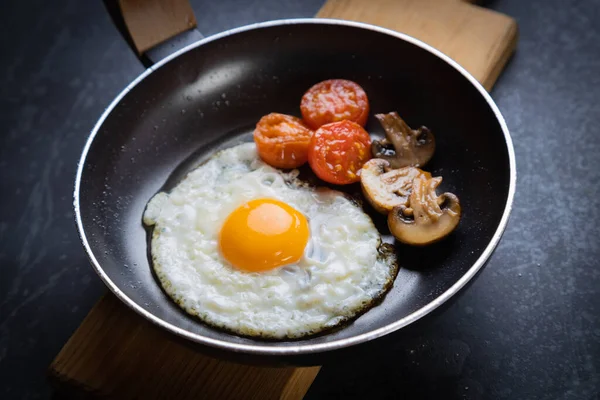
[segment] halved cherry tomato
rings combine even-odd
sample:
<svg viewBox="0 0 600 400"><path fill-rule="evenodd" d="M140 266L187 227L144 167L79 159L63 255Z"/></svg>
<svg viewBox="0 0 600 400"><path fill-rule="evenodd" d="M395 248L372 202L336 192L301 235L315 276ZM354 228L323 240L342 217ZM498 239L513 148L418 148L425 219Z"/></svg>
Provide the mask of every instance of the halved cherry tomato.
<svg viewBox="0 0 600 400"><path fill-rule="evenodd" d="M277 113L271 113L261 118L257 124L254 133L254 138L259 155L265 162L274 167L281 168L296 168L306 163L308 155L308 148L313 131L308 128L301 119L296 117Z"/></svg>
<svg viewBox="0 0 600 400"><path fill-rule="evenodd" d="M327 182L335 184L347 184L359 181L361 168L371 157L371 140L369 134L359 125L351 121L345 120L324 125L315 132L311 140L308 153L308 160L312 169L319 178Z"/></svg>
<svg viewBox="0 0 600 400"><path fill-rule="evenodd" d="M325 124L343 120L350 120L362 126L366 124L369 112L369 105L367 96L364 90L356 83L348 80L338 79L333 79L318 83L311 87L303 96L301 102L301 111L303 118L307 125L314 129L316 129Z"/></svg>

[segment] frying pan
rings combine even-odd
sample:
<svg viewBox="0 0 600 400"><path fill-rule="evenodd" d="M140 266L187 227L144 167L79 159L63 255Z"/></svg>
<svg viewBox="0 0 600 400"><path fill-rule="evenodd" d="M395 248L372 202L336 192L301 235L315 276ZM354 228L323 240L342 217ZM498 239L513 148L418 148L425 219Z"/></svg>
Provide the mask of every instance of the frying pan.
<svg viewBox="0 0 600 400"><path fill-rule="evenodd" d="M395 332L422 318L454 296L480 271L496 247L507 224L515 191L516 170L512 141L502 116L490 96L474 78L450 58L414 38L382 28L361 23L320 19L293 19L261 23L223 32L196 42L152 66L125 88L102 114L83 149L77 172L74 194L76 222L82 242L93 267L105 284L121 301L143 317L201 351L243 361L318 364L328 355ZM373 113L396 111L412 126L426 125L436 134L437 152L426 169L444 178L439 192L451 191L461 198L463 216L457 231L444 241L430 247L416 249L396 245L401 269L391 290L380 304L340 329L302 340L270 341L241 337L211 328L181 311L162 291L149 263L147 233L142 224L142 214L149 199L158 191L171 189L186 173L219 150L252 139L252 130L260 117L271 112L299 115L299 100L312 84L329 78L344 78L358 82L369 95L372 113L366 128L375 137L384 135ZM389 238L384 218L367 209L384 237ZM346 190L357 191L356 185Z"/></svg>

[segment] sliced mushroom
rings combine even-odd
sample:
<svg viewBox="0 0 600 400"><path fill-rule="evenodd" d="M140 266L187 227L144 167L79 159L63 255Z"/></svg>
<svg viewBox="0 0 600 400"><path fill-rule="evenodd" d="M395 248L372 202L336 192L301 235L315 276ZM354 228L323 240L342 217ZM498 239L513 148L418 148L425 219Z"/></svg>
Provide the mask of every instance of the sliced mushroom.
<svg viewBox="0 0 600 400"><path fill-rule="evenodd" d="M435 139L433 134L427 127L423 126L416 130L412 130L400 116L395 112L385 114L376 114L375 117L379 120L385 131L386 138L381 140L372 142L372 151L374 158L379 158L387 160L393 168L400 168L409 166L418 167L424 166L433 156L435 149Z"/></svg>
<svg viewBox="0 0 600 400"><path fill-rule="evenodd" d="M452 232L458 225L461 214L459 199L453 193L447 193L437 196L436 189L442 180L441 176L429 179L414 178L412 192L409 198L409 207L402 205L393 209L388 216L388 225L391 232L399 241L409 245L422 246L437 242Z"/></svg>
<svg viewBox="0 0 600 400"><path fill-rule="evenodd" d="M395 207L402 205L407 205L409 197L412 191L413 180L418 177L423 179L427 179L431 178L431 173L412 167L408 167L397 169L391 169L389 161L381 159L372 159L364 164L361 171L361 185L364 195L372 206L380 213L387 214Z"/></svg>

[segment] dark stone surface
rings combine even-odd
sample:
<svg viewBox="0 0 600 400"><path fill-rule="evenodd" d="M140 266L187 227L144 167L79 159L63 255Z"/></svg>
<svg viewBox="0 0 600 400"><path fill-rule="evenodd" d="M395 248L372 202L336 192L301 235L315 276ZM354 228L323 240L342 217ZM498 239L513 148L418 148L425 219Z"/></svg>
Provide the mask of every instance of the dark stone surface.
<svg viewBox="0 0 600 400"><path fill-rule="evenodd" d="M600 392L600 209L600 138L597 131L600 119L600 10L596 0L497 0L486 5L517 18L522 33L517 52L492 93L506 119L515 143L519 178L513 216L499 248L475 283L449 309L409 335L382 341L383 350L368 357L324 367L306 398L346 397L480 399L597 399ZM45 379L45 368L105 289L88 264L77 237L72 216L71 195L76 163L88 133L101 112L117 93L143 69L114 29L100 2L30 0L0 4L0 55L0 129L0 391L1 399L51 398L52 392ZM244 24L276 18L313 16L322 1L265 1L257 5L247 1L193 2L201 31L206 35Z"/></svg>

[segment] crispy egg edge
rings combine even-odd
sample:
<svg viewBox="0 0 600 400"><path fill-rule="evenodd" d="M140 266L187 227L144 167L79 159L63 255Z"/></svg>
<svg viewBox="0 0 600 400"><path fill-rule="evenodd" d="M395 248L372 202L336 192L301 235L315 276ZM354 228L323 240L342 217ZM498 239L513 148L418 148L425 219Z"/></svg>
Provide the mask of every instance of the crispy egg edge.
<svg viewBox="0 0 600 400"><path fill-rule="evenodd" d="M155 256L152 254L152 266L164 292L184 311L210 327L219 329L228 333L248 338L278 341L289 339L302 339L329 332L342 328L365 313L372 308L380 304L393 286L399 270L399 266L396 253L393 245L382 242L380 237L378 248L378 261L384 263L389 269L389 277L379 291L371 298L347 316L343 316L336 324L323 326L319 329L315 329L295 334L288 334L280 336L274 335L270 332L245 328L235 329L218 323L212 320L208 315L200 310L186 306L183 298L175 292L172 284L162 270L162 266ZM159 235L153 229L152 236L152 242L158 239Z"/></svg>

